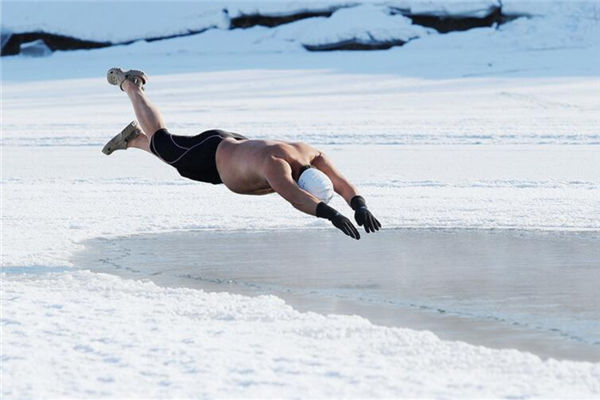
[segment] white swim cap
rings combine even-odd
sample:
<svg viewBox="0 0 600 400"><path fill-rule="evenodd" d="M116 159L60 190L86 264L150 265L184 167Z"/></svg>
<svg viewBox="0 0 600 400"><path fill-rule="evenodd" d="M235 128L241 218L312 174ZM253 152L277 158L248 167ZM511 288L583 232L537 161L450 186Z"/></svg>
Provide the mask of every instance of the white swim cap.
<svg viewBox="0 0 600 400"><path fill-rule="evenodd" d="M307 168L300 176L298 180L298 186L307 191L323 202L328 203L333 196L334 192L333 185L329 177L319 170L315 168Z"/></svg>

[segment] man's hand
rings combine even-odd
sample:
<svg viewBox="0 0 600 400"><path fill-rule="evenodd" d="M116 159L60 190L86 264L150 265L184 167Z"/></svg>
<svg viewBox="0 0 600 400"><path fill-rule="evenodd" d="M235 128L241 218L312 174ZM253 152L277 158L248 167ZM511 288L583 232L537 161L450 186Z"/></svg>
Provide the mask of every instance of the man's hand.
<svg viewBox="0 0 600 400"><path fill-rule="evenodd" d="M331 221L333 225L339 229L347 235L355 239L360 239L360 234L356 228L349 219L344 216L334 209L323 202L321 202L317 205L316 212L316 216L318 217L327 219Z"/></svg>
<svg viewBox="0 0 600 400"><path fill-rule="evenodd" d="M364 226L365 231L368 233L378 231L381 227L380 223L367 208L365 200L362 196L354 196L351 200L350 204L353 210L355 210L355 220L359 226Z"/></svg>
<svg viewBox="0 0 600 400"><path fill-rule="evenodd" d="M342 215L338 213L338 215L331 220L334 226L343 231L347 235L355 239L360 239L360 234L356 228L349 219Z"/></svg>

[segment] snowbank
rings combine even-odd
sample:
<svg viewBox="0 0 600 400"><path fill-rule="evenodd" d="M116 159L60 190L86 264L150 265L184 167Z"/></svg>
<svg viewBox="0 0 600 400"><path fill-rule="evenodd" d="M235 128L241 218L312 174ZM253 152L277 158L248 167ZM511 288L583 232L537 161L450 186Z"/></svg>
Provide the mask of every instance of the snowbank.
<svg viewBox="0 0 600 400"><path fill-rule="evenodd" d="M497 0L445 1L437 0L376 2L372 1L350 2L337 1L269 2L223 1L208 2L170 2L166 5L160 2L146 2L142 4L130 1L119 2L118 6L105 2L72 1L58 2L11 1L3 3L2 31L7 33L43 32L96 42L125 43L143 39L164 38L204 31L211 28L228 29L231 25L231 19L254 16L279 17L308 14L334 14L330 21L333 26L322 29L334 30L343 27L343 17L351 20L353 30L360 29L363 22L365 31L373 30L377 21L384 24L383 29L394 29L392 20L386 21L376 14L375 9L388 10L400 10L406 15L448 18L484 18L500 8L505 15L523 15L577 17L597 19L600 6L593 2L522 1L508 0L501 3ZM401 26L396 29L406 29L404 21L396 21ZM360 4L364 6L349 11Z"/></svg>
<svg viewBox="0 0 600 400"><path fill-rule="evenodd" d="M210 34L219 36L219 46L212 46L207 38L198 39L209 43L208 47L219 53L237 51L240 39L261 52L285 51L294 48L288 44L294 43L309 50L346 50L387 49L393 46L400 46L413 39L433 33L429 26L442 33L499 25L522 15L541 17L546 21L519 20L515 23L523 27L514 40L523 42L522 34L562 45L578 42L589 43L598 35L598 18L600 5L589 2L579 2L572 4L557 2L526 2L483 0L442 2L436 1L367 2L363 4L331 1L323 2L284 2L272 3L230 2L226 1L206 3L172 2L167 6L159 2L150 2L142 6L133 2L120 2L117 10L103 2L7 2L2 9L3 54L18 54L22 43L24 54L43 55L51 54L47 49L58 50L103 47L145 40L149 41L198 34L205 35ZM236 27L249 28L257 25L267 26L271 29L256 36L256 31L246 30L244 35L234 31ZM577 29L572 29L572 19L579 20ZM45 41L46 49L41 42L32 43L35 39ZM186 50L195 50L193 45Z"/></svg>
<svg viewBox="0 0 600 400"><path fill-rule="evenodd" d="M294 28L282 31L280 36L288 40L301 42L308 50L321 50L383 48L399 45L426 32L424 28L413 27L408 19L390 16L396 8L406 15L440 17L485 18L494 10L499 10L498 2L491 1L452 2L447 4L439 2L421 2L379 5L368 2L362 5L351 2L270 2L264 3L242 2L215 2L207 3L169 2L168 6L159 2L150 2L142 5L134 2L120 2L117 8L102 2L83 2L75 1L54 3L25 1L5 3L1 28L15 39L11 43L3 43L3 55L19 54L19 44L43 39L52 50L92 48L129 43L140 40L154 40L201 33L211 29L232 29L238 27L246 28L258 25L273 27L292 23ZM324 18L304 23L309 18L318 16ZM231 34L230 41L236 40ZM302 20L300 24L292 22Z"/></svg>
<svg viewBox="0 0 600 400"><path fill-rule="evenodd" d="M319 0L315 1L244 1L223 1L223 4L226 5L230 18L236 18L251 15L274 16L285 16L309 12L319 13L321 12L334 11L340 8L347 7L351 7L360 3L356 1L330 0ZM364 4L364 1L359 2Z"/></svg>
<svg viewBox="0 0 600 400"><path fill-rule="evenodd" d="M50 2L41 1L35 2L29 1L3 2L2 28L11 33L35 32L43 32L62 35L84 40L102 42L121 43L144 39L184 34L194 31L200 31L214 27L226 28L229 24L228 18L217 3L193 2L171 2L167 4L159 2L120 2L116 3L80 1Z"/></svg>
<svg viewBox="0 0 600 400"><path fill-rule="evenodd" d="M298 41L309 50L329 50L361 45L367 48L372 48L402 44L421 35L427 35L427 30L421 27L413 25L409 19L400 15L390 15L389 10L383 7L370 5L364 5L351 8L338 10L330 18L312 18L281 27L276 31L276 37L289 41Z"/></svg>
<svg viewBox="0 0 600 400"><path fill-rule="evenodd" d="M115 277L87 272L65 274L40 274L36 277L2 275L3 338L9 338L10 346L3 346L3 396L12 398L53 397L201 397L294 397L301 393L303 397L446 397L451 392L453 397L553 397L574 398L600 395L600 364L547 360L513 350L494 350L458 342L441 341L431 333L375 326L362 318L297 312L275 297L265 296L252 298L222 293L206 293L198 290L160 288L151 283L125 280Z"/></svg>

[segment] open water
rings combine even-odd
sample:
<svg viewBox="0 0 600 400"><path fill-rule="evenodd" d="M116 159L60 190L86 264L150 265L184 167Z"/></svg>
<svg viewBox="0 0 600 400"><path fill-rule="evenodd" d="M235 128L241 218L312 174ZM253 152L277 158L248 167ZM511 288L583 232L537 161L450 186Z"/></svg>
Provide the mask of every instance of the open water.
<svg viewBox="0 0 600 400"><path fill-rule="evenodd" d="M82 268L137 279L148 279L165 286L178 286L251 295L274 294L299 310L323 313L358 314L378 324L429 330L446 340L459 340L495 348L514 348L532 352L546 358L600 361L600 232L555 232L504 230L456 230L410 229L383 230L375 234L364 235L360 241L351 240L332 228L327 230L209 231L185 231L90 240L73 261Z"/></svg>

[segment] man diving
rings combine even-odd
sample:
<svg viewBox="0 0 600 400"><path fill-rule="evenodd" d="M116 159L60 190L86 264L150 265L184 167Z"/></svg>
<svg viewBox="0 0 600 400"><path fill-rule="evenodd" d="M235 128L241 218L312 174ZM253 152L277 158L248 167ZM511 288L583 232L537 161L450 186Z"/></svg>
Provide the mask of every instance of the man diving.
<svg viewBox="0 0 600 400"><path fill-rule="evenodd" d="M333 225L352 238L360 240L360 234L350 220L327 204L335 192L342 196L355 212L355 220L367 233L379 230L381 225L368 209L364 199L353 185L347 181L322 152L307 144L265 140L252 140L238 134L219 130L209 130L195 136L183 136L170 134L159 111L149 100L144 91L148 78L144 72L135 70L124 71L119 68L111 68L106 75L110 84L119 86L131 100L138 123L132 122L105 145L102 151L109 156L115 150L134 147L151 153L177 169L180 175L193 180L215 184L222 183L234 193L258 195L276 192L297 209L305 213L330 220Z"/></svg>

